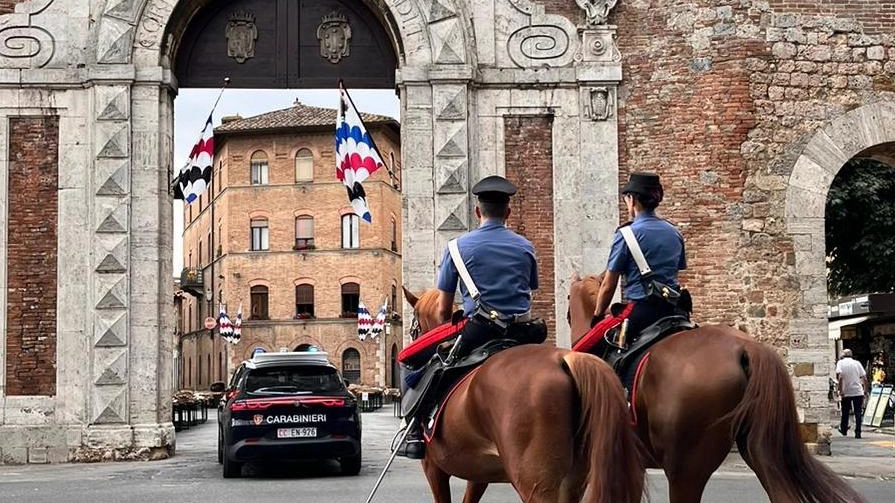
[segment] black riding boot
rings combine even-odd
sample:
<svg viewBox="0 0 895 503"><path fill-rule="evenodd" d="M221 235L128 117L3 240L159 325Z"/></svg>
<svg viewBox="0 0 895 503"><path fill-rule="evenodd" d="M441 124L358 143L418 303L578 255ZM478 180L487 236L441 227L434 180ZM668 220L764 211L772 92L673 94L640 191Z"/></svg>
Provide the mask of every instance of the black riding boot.
<svg viewBox="0 0 895 503"><path fill-rule="evenodd" d="M410 459L415 459L420 460L424 458L425 454L425 443L422 437L422 430L419 421L415 421L409 428L403 444L398 447L397 455L406 457Z"/></svg>

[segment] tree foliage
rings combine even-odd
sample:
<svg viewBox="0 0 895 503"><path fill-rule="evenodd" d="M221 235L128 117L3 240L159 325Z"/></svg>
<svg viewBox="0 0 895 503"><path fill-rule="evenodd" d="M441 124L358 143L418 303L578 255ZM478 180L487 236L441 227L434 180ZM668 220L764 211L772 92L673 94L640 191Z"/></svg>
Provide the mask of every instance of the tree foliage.
<svg viewBox="0 0 895 503"><path fill-rule="evenodd" d="M826 240L828 287L830 294L841 296L862 293L885 292L895 292L895 169L876 160L855 158L848 162L835 178L829 191L826 206Z"/></svg>

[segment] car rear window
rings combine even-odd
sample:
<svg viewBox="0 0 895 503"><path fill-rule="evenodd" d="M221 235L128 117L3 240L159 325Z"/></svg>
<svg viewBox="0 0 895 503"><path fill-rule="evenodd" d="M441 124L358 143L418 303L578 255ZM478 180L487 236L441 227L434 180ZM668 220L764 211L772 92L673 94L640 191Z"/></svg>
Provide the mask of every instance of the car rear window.
<svg viewBox="0 0 895 503"><path fill-rule="evenodd" d="M293 367L271 367L251 370L245 380L245 392L255 395L300 394L325 394L340 393L345 389L338 372L334 368L321 366Z"/></svg>

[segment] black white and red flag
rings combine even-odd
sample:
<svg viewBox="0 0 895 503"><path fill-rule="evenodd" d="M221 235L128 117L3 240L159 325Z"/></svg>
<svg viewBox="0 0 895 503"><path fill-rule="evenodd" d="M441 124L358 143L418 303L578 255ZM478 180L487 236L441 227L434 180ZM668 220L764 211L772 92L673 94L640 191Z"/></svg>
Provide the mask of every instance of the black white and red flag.
<svg viewBox="0 0 895 503"><path fill-rule="evenodd" d="M214 143L212 121L212 114L209 115L198 142L194 146L191 152L189 161L180 171L175 192L175 198L183 199L186 204L191 204L210 186L214 152Z"/></svg>

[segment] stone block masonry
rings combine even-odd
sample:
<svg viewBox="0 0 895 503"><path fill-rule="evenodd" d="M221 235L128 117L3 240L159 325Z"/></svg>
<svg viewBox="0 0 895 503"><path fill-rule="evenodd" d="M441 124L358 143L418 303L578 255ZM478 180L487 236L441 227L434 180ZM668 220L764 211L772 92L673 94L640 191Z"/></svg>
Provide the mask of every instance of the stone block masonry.
<svg viewBox="0 0 895 503"><path fill-rule="evenodd" d="M549 343L555 343L556 325L554 302L554 221L553 198L553 149L552 142L553 116L521 116L504 118L506 163L506 177L520 189L512 202L512 211L508 226L531 241L535 245L539 270L539 288L533 294L532 312L546 321L548 327Z"/></svg>
<svg viewBox="0 0 895 503"><path fill-rule="evenodd" d="M59 121L56 116L10 118L9 155L7 276L6 395L56 395L56 316L57 294L58 150Z"/></svg>

